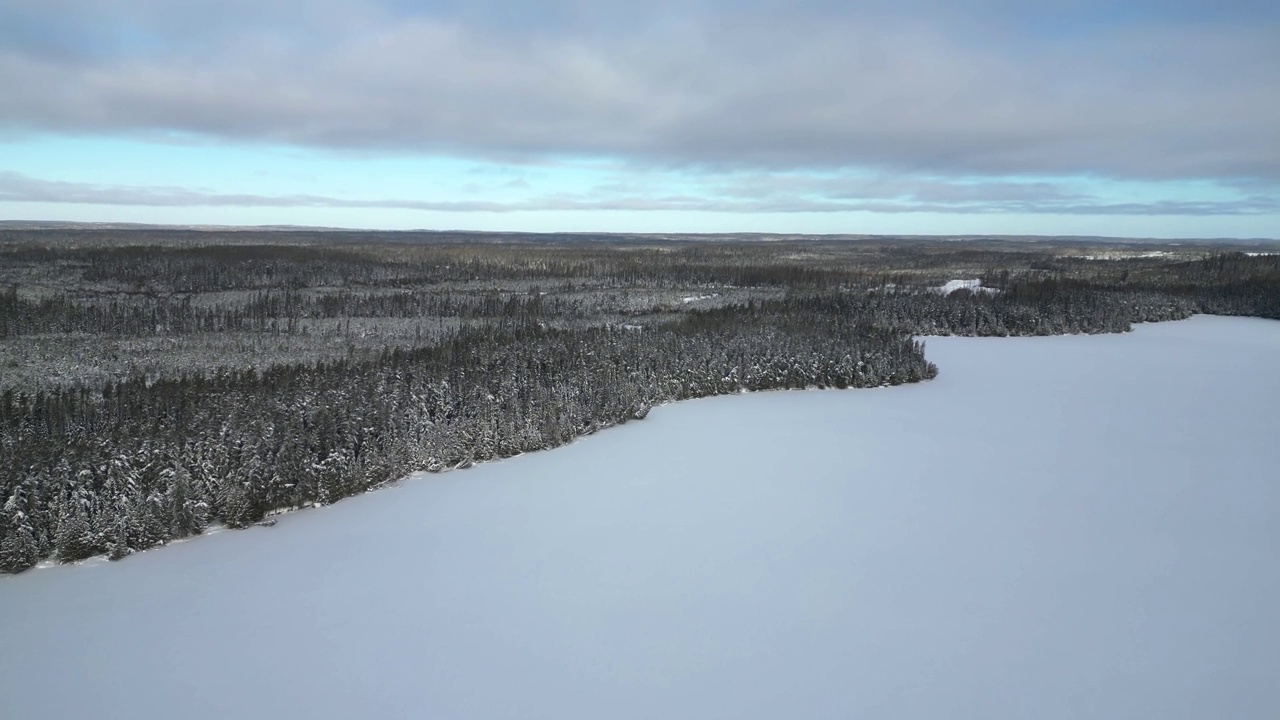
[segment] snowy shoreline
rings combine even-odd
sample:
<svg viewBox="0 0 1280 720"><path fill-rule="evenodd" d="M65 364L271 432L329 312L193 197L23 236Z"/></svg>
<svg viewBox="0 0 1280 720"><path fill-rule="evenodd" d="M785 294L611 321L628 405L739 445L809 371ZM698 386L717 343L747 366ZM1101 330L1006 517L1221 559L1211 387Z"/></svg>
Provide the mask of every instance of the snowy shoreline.
<svg viewBox="0 0 1280 720"><path fill-rule="evenodd" d="M769 392L702 398L592 439L354 497L313 511L287 513L270 532L229 532L118 562L0 579L0 690L13 717L167 717L178 706L188 718L253 717L643 718L664 717L943 717L962 706L983 718L1076 718L1082 702L1102 716L1193 718L1224 715L1271 716L1280 706L1258 669L1280 663L1279 578L1268 553L1280 540L1273 516L1280 490L1271 480L1280 458L1273 436L1280 409L1280 325L1256 319L1203 317L1143 326L1127 336L1039 337L1011 344L948 336L929 343L930 355L946 369L934 381L867 393Z"/></svg>
<svg viewBox="0 0 1280 720"><path fill-rule="evenodd" d="M335 504L314 503L303 506L272 510L261 520L243 528L232 528L220 523L212 524L199 534L176 539L146 550L138 551L117 560L109 560L106 553L67 563L47 558L31 568L27 572L66 566L73 567L93 566L108 562L118 562L143 553L148 553L183 543L213 536L232 530L273 527L283 517L331 506ZM401 485L407 482L469 469L497 464L534 453L521 452L514 455L483 460L466 461L456 466L417 470L387 481L351 497L358 497ZM1141 326L1185 322L1196 317L1219 317L1199 314L1184 319L1132 324L1124 333L1065 333L1053 335L967 336L926 335L915 336L915 340L922 342L946 338L994 339L1072 337L1125 334ZM811 386L804 388L773 388L753 391L743 388L734 393L727 393L663 402L648 410L685 404L694 401L737 395L771 393L816 392L843 389L826 387ZM584 439L604 431L623 426L640 418L625 419L620 422L594 428L590 431L575 436L567 442L532 452L546 453L575 445ZM960 284L951 289L988 290L971 286L976 281L952 281ZM886 383L879 386L848 388L842 390L873 390L899 386ZM7 576L0 574L0 583ZM945 372L945 368L939 366L939 372Z"/></svg>

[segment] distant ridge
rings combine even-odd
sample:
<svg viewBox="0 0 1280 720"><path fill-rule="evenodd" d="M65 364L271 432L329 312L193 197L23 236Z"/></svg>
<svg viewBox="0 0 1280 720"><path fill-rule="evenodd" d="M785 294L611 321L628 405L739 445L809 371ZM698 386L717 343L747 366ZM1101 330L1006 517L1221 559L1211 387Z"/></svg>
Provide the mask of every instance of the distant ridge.
<svg viewBox="0 0 1280 720"><path fill-rule="evenodd" d="M91 229L114 230L174 230L224 232L247 231L351 231L351 229L319 226L283 225L182 225L112 222L33 221L15 220L0 220L0 229L19 230L51 230L66 229L82 230Z"/></svg>
<svg viewBox="0 0 1280 720"><path fill-rule="evenodd" d="M165 231L224 233L275 232L354 233L380 235L427 235L470 236L480 239L520 238L628 239L667 241L708 241L791 242L809 240L831 241L990 242L1030 242L1096 244L1222 245L1271 247L1280 245L1280 238L1170 238L1068 235L944 234L931 235L842 233L838 234L803 233L729 232L710 233L684 232L548 231L504 231L441 229L377 229L298 225L236 225L162 224L105 222L0 220L0 230L35 231L44 230Z"/></svg>

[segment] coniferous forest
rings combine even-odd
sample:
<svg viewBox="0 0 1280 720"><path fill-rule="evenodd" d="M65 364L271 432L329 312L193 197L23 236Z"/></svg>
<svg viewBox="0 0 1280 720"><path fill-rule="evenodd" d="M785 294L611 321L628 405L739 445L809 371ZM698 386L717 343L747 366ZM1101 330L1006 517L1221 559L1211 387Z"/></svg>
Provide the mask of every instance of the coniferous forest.
<svg viewBox="0 0 1280 720"><path fill-rule="evenodd" d="M66 228L0 231L0 571L16 573L48 559L67 562L105 554L114 559L218 526L261 524L280 511L337 501L420 471L442 471L556 446L613 425L641 418L654 406L687 398L770 389L871 387L923 381L937 375L918 336L956 334L990 336L1122 332L1139 322L1180 319L1198 313L1280 318L1280 257L1273 248L992 239L696 237Z"/></svg>

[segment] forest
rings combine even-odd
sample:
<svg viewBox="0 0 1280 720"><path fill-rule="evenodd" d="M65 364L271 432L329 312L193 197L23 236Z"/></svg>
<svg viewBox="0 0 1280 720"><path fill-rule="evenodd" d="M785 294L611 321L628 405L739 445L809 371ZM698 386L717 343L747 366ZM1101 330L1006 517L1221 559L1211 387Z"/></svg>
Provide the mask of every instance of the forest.
<svg viewBox="0 0 1280 720"><path fill-rule="evenodd" d="M1127 331L1134 323L1179 319L1202 313L1280 318L1280 255L1275 247L1068 240L630 236L131 229L6 229L0 235L0 572L19 572L46 561L71 562L103 554L114 559L221 526L237 528L267 522L279 512L340 501L421 471L438 472L557 446L614 425L643 418L654 406L689 398L772 389L876 387L929 380L940 370L927 360L922 335L1010 336Z"/></svg>

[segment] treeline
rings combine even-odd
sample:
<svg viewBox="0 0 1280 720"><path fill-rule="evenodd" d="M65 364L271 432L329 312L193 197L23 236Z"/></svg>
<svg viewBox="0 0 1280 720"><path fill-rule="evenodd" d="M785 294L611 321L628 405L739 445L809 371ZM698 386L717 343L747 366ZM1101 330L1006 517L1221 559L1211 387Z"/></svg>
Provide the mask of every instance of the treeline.
<svg viewBox="0 0 1280 720"><path fill-rule="evenodd" d="M739 286L830 288L867 274L865 263L786 259L788 251L802 246L761 246L733 243L650 242L635 246L551 243L520 245L466 244L394 245L374 242L361 245L230 245L83 247L19 244L0 247L0 261L38 268L56 268L79 282L109 284L119 289L139 292L192 294L237 290L300 289L305 287L394 288L447 285L481 280L505 282L584 283L609 287L676 287L711 284Z"/></svg>
<svg viewBox="0 0 1280 720"><path fill-rule="evenodd" d="M868 325L855 316L814 310L801 304L773 303L694 313L657 331L619 327L553 331L532 323L516 328L481 327L461 330L435 348L387 351L375 359L162 380L149 384L141 378L94 391L61 390L29 396L7 391L0 404L0 571L18 572L49 556L66 562L104 553L116 557L202 531L210 522L239 527L260 521L272 511L334 501L420 470L440 470L556 446L593 431L643 416L655 405L681 399L750 390L814 387L861 387L912 382L935 376L919 345L904 333Z"/></svg>
<svg viewBox="0 0 1280 720"><path fill-rule="evenodd" d="M1245 315L1280 319L1280 255L1248 255L1241 253L1215 254L1202 260L1172 264L1154 269L1133 281L1148 290L1159 291L1195 302L1199 312L1226 315Z"/></svg>
<svg viewBox="0 0 1280 720"><path fill-rule="evenodd" d="M770 266L728 262L726 248L684 250L678 253L630 250L558 265L543 255L554 250L507 250L489 256L451 260L467 279L509 280L516 276L547 281L571 277L608 287L655 288L710 286L758 288L782 287L809 294L893 286L894 290L868 317L930 334L951 333L987 335L1121 331L1131 322L1174 319L1202 313L1280 317L1280 256L1219 254L1193 261L1172 263L1065 263L1061 271L990 269L982 274L984 286L1000 292L929 294L918 286L903 285L904 273L812 268L780 262ZM83 271L82 280L91 276L131 282L144 276L160 286L181 286L203 276L216 288L239 287L232 279L256 278L247 284L265 289L218 294L216 301L197 302L198 294L173 291L99 294L44 293L38 298L21 296L16 285L0 292L0 338L35 334L78 333L124 336L178 335L201 332L302 332L305 319L402 318L438 317L519 321L585 317L602 310L549 286L546 295L535 286L521 291L462 291L446 284L404 288L360 287L382 271L400 283L411 264L369 259L353 249L253 246L228 248L170 248L152 258L131 247L95 250L93 255L119 258L104 265L100 257ZM432 253L462 252L437 247Z"/></svg>
<svg viewBox="0 0 1280 720"><path fill-rule="evenodd" d="M303 365L280 357L253 369L229 346L215 361L232 369L170 377L139 377L101 387L55 385L35 393L0 392L0 571L17 572L47 558L69 561L104 553L116 557L199 532L213 522L238 527L260 522L276 511L337 500L420 470L441 470L550 447L647 413L655 405L680 399L751 390L815 387L861 387L919 381L936 374L913 335L1037 335L1126 331L1133 323L1211 313L1280 318L1280 257L1222 253L1188 261L1099 262L983 250L810 245L668 244L650 247L609 245L359 246L112 247L108 248L0 246L0 277L45 277L46 283L0 290L0 337L71 333L132 337L244 332L302 334L313 320L432 318L441 330L418 343ZM664 288L738 287L744 302L709 311L684 306L641 309ZM644 294L624 323L601 293L571 293L575 284ZM979 261L984 290L943 293L928 288L940 277L963 277Z"/></svg>
<svg viewBox="0 0 1280 720"><path fill-rule="evenodd" d="M1280 319L1280 256L1252 256L1236 253L1210 256L1204 259L1144 267L1141 271L1107 268L1105 273L1089 276L1022 274L994 271L983 274L982 283L988 290L959 290L946 295L917 289L880 291L848 298L849 312L859 313L883 325L923 335L958 335L991 336L1125 332L1134 323L1184 319L1195 314L1241 315Z"/></svg>
<svg viewBox="0 0 1280 720"><path fill-rule="evenodd" d="M554 296L545 297L538 292L462 292L411 290L396 292L363 292L346 290L316 293L285 289L241 293L239 298L206 303L196 302L194 295L135 295L85 301L66 294L37 300L21 297L14 286L0 293L0 338L39 334L78 333L109 336L136 337L180 335L192 333L229 332L303 333L306 319L401 318L437 317L522 322L527 320L582 316L584 312L579 303Z"/></svg>
<svg viewBox="0 0 1280 720"><path fill-rule="evenodd" d="M1183 319L1201 311L1198 301L1160 292L1092 286L1088 281L1059 281L1050 279L1010 283L1006 290L994 293L959 290L946 295L927 292L869 294L851 302L853 312L863 312L889 327L905 329L920 335L1017 336L1126 332L1135 323Z"/></svg>

